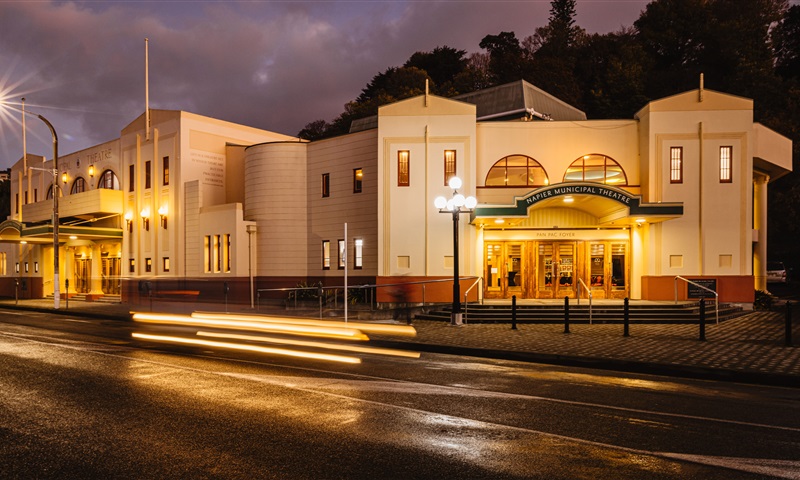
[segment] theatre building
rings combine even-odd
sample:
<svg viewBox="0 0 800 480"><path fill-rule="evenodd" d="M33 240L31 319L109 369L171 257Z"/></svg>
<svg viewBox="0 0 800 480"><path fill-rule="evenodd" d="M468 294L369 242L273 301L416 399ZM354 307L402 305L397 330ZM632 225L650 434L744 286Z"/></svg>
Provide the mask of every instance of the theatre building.
<svg viewBox="0 0 800 480"><path fill-rule="evenodd" d="M673 300L677 277L713 286L724 302L752 303L755 289L766 289L768 184L791 170L791 141L753 120L753 101L701 88L649 103L628 120L587 120L585 114L523 81L449 99L427 94L383 106L375 117L355 121L349 134L312 142L181 112L154 111L149 129L145 114L123 129L119 139L62 158L69 179L58 179L64 207L59 239L64 275L72 287L96 295L119 295L132 301L141 296L143 281L151 288L202 290L204 298L213 299L228 285L233 301L249 302L255 291L320 282L326 286L342 286L346 270L350 285L392 285L414 282L411 288L377 287L377 301L450 302L452 293L454 224L452 215L434 206L434 198L454 194L447 181L455 175L464 182L458 193L477 197L477 206L458 223L459 272L470 299L562 299L591 291L593 298ZM50 172L34 170L26 176L22 159L12 168L12 215L0 228L1 287L7 296L15 279L24 278L40 297L52 293L52 236ZM686 282L679 281L679 298L687 298ZM46 170L51 164L37 157Z"/></svg>

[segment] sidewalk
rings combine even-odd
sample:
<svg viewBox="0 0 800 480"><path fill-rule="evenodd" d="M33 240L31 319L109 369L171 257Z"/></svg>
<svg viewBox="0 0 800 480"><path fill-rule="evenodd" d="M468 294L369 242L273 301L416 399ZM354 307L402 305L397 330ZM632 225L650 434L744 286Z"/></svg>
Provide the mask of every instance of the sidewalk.
<svg viewBox="0 0 800 480"><path fill-rule="evenodd" d="M429 352L599 368L631 372L672 375L794 387L800 386L800 310L797 310L793 324L793 347L785 346L785 312L752 312L741 317L716 324L711 322L706 325L706 341L699 341L699 325L655 325L631 324L629 337L624 337L622 324L570 324L570 334L565 333L562 324L520 324L515 331L507 324L470 324L454 327L445 322L413 321L418 335L411 339L372 336L373 343L394 347ZM69 306L62 300L59 314L128 320L130 310L148 311L150 306L135 306L97 302L70 301ZM16 306L14 300L0 300L0 307L54 312L52 300L20 300ZM170 309L174 313L188 313L197 306L204 310L225 311L225 305L197 305L173 304ZM254 313L247 305L230 305L227 310L232 313ZM158 304L153 309L162 312L166 304ZM282 312L259 312L278 316Z"/></svg>

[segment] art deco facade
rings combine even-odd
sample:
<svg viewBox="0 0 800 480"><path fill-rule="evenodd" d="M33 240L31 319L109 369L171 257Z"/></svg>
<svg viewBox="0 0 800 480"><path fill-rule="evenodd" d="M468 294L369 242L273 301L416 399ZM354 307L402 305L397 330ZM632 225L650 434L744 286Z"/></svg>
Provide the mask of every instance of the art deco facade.
<svg viewBox="0 0 800 480"><path fill-rule="evenodd" d="M648 103L630 120L586 120L583 113L522 81L453 99L423 95L382 107L376 117L356 122L348 135L312 142L178 111L151 111L149 129L144 114L121 131L121 138L59 158L60 215L61 288L93 298L118 295L132 303L155 292L199 291L202 299L219 299L227 286L231 301L250 302L255 291L320 282L327 286L342 285L346 264L350 285L427 282L424 295L420 283L411 288L378 287L378 301L450 301L451 285L433 280L453 279L452 220L433 206L434 197L451 194L446 181L455 174L465 181L460 193L477 197L479 206L461 222L460 273L482 279L469 298L575 298L580 284L598 298L673 299L675 276L713 284L723 301L752 303L755 289L765 289L767 184L791 170L791 141L754 121L752 100L701 89ZM17 279L25 285L20 297L41 297L53 293L52 182L52 161L30 155L26 163L45 170L26 170L22 159L12 167L12 214L0 227L0 290L13 297ZM475 281L464 279L465 290Z"/></svg>

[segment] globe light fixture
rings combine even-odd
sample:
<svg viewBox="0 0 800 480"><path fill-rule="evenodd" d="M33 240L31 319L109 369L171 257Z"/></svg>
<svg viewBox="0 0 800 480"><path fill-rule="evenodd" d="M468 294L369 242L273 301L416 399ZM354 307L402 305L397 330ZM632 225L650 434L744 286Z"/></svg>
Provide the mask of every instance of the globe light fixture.
<svg viewBox="0 0 800 480"><path fill-rule="evenodd" d="M453 225L453 246L454 268L453 291L451 322L450 326L459 326L463 324L462 317L460 297L459 268L459 248L458 244L459 230L458 224L460 215L466 213L472 213L477 205L477 199L472 196L465 197L463 194L458 193L458 189L462 187L463 183L460 178L453 176L448 183L449 187L453 190L451 199L446 199L443 195L434 199L434 206L442 213L448 213L452 215Z"/></svg>

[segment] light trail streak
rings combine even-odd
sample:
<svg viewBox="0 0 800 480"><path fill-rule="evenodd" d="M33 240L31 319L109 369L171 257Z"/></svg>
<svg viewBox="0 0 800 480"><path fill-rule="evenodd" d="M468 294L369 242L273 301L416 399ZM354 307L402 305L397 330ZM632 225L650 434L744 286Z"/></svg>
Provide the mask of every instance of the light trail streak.
<svg viewBox="0 0 800 480"><path fill-rule="evenodd" d="M311 341L286 339L282 338L251 335L234 334L198 331L196 335L204 337L225 338L250 341L254 341L276 343L299 346L348 351L352 352L396 356L410 358L420 358L419 352L414 352L376 347L371 347L355 345L345 345Z"/></svg>
<svg viewBox="0 0 800 480"><path fill-rule="evenodd" d="M382 324L378 323L348 322L328 320L322 320L304 319L284 317L277 317L262 315L251 315L233 314L209 312L194 312L190 315L194 318L213 319L221 320L228 319L248 322L271 323L328 327L337 327L349 329L355 329L364 332L408 336L416 336L416 330L413 326Z"/></svg>
<svg viewBox="0 0 800 480"><path fill-rule="evenodd" d="M255 345L213 341L194 338L189 338L173 336L157 335L133 332L132 337L138 339L170 343L220 348L225 349L248 351L259 353L279 355L337 362L353 364L358 364L362 361L357 358L338 355L319 353L295 351L295 350L266 347Z"/></svg>
<svg viewBox="0 0 800 480"><path fill-rule="evenodd" d="M354 340L368 340L367 336L359 330L350 328L339 328L328 326L318 326L275 322L271 323L262 322L251 319L247 320L235 320L211 318L199 318L183 315L144 313L133 313L133 320L142 323L152 323L168 325L178 325L196 327L221 328L291 334Z"/></svg>

